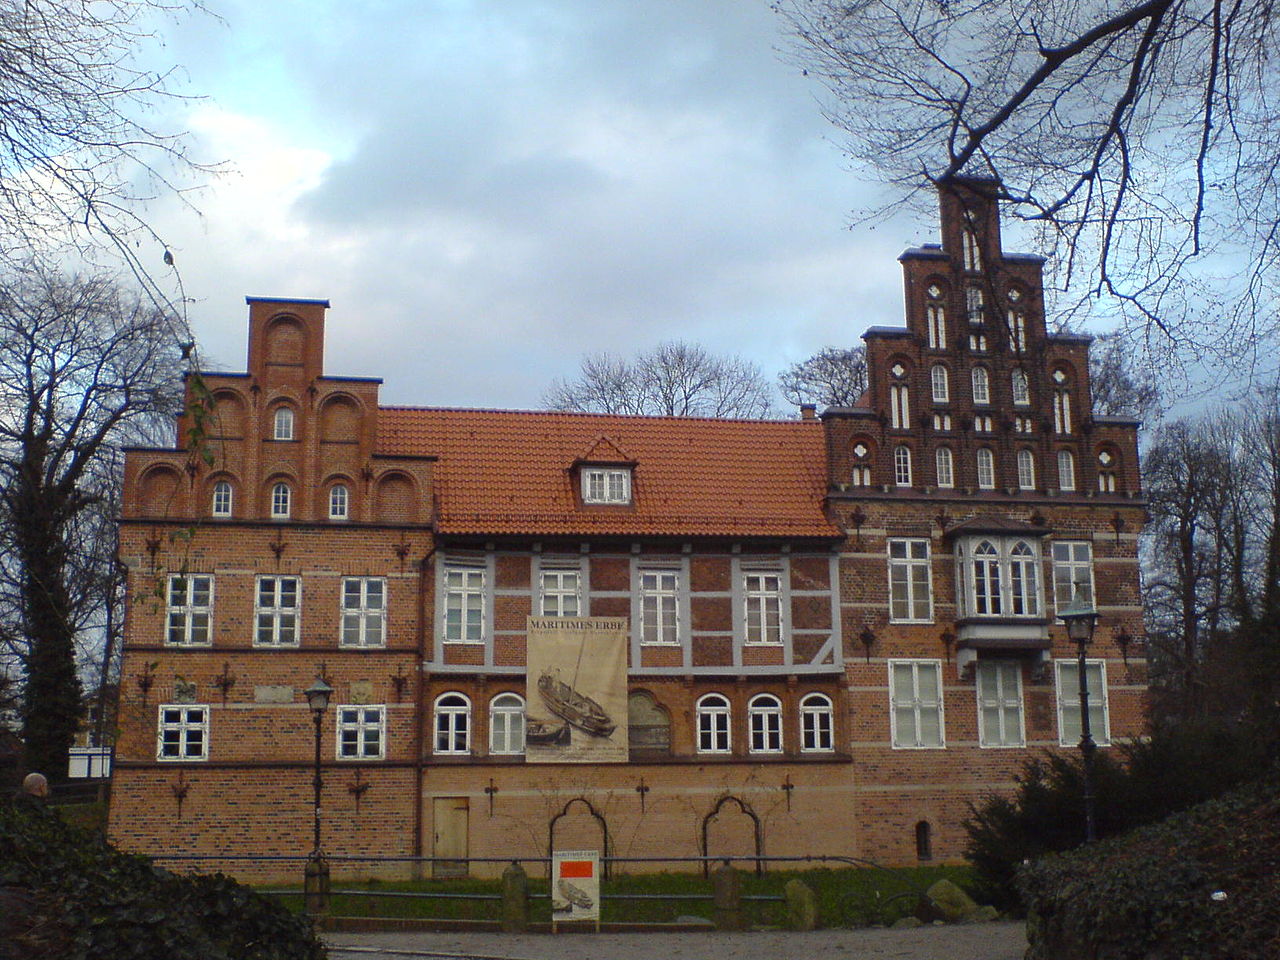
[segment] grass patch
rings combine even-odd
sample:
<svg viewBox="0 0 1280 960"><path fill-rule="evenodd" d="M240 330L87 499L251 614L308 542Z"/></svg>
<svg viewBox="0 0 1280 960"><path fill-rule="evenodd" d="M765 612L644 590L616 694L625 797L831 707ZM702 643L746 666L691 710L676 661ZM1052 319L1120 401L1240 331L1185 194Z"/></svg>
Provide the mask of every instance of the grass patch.
<svg viewBox="0 0 1280 960"><path fill-rule="evenodd" d="M949 879L966 888L972 886L973 870L963 866L935 866L889 870L847 868L768 872L760 877L743 870L743 893L747 896L781 896L786 881L798 877L814 889L818 901L819 923L825 927L851 927L890 923L915 911L917 895L939 879ZM656 873L631 875L621 874L603 884L602 922L664 923L688 916L712 920L711 884L699 874ZM337 916L458 920L497 920L500 915L500 901L457 898L414 899L393 897L334 894L330 914ZM406 892L500 896L501 882L460 878L416 881L334 880L333 889L367 891L374 894ZM751 923L761 926L779 926L785 922L785 906L780 902L747 901L743 906ZM531 921L548 923L551 919L547 880L532 876L529 881ZM301 890L278 898L294 911L302 910ZM642 895L661 899L627 900L608 899L620 895Z"/></svg>

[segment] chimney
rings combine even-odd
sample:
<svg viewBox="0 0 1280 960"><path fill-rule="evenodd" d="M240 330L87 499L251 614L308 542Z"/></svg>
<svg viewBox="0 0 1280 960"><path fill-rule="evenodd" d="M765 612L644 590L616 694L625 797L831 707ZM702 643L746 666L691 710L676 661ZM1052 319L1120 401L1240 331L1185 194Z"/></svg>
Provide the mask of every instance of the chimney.
<svg viewBox="0 0 1280 960"><path fill-rule="evenodd" d="M816 419L816 405L811 403L804 403L800 405L801 420L811 420Z"/></svg>

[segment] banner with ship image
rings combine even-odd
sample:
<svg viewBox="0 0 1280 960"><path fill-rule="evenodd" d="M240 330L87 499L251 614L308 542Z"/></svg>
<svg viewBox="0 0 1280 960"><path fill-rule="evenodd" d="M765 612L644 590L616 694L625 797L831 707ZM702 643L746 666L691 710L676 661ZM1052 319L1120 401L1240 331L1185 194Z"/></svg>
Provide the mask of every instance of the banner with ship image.
<svg viewBox="0 0 1280 960"><path fill-rule="evenodd" d="M529 617L527 635L526 762L626 762L628 758L627 685L628 622L626 618L563 617Z"/></svg>

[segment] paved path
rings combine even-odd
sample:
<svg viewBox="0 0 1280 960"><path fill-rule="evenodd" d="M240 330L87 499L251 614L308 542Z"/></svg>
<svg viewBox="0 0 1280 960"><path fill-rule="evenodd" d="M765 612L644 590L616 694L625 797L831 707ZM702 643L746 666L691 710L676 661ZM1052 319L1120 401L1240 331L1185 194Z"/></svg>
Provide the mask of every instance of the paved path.
<svg viewBox="0 0 1280 960"><path fill-rule="evenodd" d="M1024 924L1003 922L973 925L936 926L899 930L830 930L801 933L773 932L729 933L592 934L524 935L476 933L325 933L332 960L409 960L414 957L481 957L508 960L1021 960L1027 945Z"/></svg>

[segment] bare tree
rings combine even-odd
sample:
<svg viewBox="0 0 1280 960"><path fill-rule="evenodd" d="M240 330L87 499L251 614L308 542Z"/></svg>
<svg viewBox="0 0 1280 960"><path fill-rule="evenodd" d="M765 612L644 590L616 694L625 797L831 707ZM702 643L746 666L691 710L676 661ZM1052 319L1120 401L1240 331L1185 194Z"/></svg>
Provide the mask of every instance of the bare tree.
<svg viewBox="0 0 1280 960"><path fill-rule="evenodd" d="M142 215L145 203L161 192L182 192L189 175L208 173L212 168L193 162L186 137L149 125L143 118L167 100L178 97L171 84L173 71L157 73L141 65L141 53L158 40L153 28L158 16L201 9L200 0L114 0L108 3L85 3L74 0L26 0L0 3L0 215L0 264L25 260L35 252L74 250L81 261L96 262L106 251L124 263L159 303L164 297L147 266L159 267L162 254L144 242L161 243ZM162 262L172 266L172 258L165 250Z"/></svg>
<svg viewBox="0 0 1280 960"><path fill-rule="evenodd" d="M827 114L848 135L847 147L854 160L900 189L899 199L924 198L922 191L959 175L993 177L1010 211L1039 225L1044 251L1061 270L1057 283L1071 295L1063 303L1083 309L1100 294L1108 297L1127 329L1158 353L1233 364L1275 361L1280 315L1273 306L1280 239L1280 116L1275 100L1280 83L1275 52L1280 35L1280 11L1272 0L1080 0L774 0L795 36L794 56L835 95Z"/></svg>
<svg viewBox="0 0 1280 960"><path fill-rule="evenodd" d="M854 406L867 388L867 371L864 347L847 348L825 347L816 354L787 368L778 377L780 391L789 402L797 405L809 403L823 406L846 407Z"/></svg>
<svg viewBox="0 0 1280 960"><path fill-rule="evenodd" d="M1135 363L1133 352L1122 337L1115 334L1108 334L1096 338L1090 350L1089 359L1092 407L1095 414L1107 416L1126 416L1138 419L1149 425L1159 420L1163 413L1160 387L1152 374Z"/></svg>
<svg viewBox="0 0 1280 960"><path fill-rule="evenodd" d="M757 366L736 356L716 357L698 345L680 341L668 341L629 360L606 353L584 356L578 378L555 381L543 398L543 405L549 409L617 414L746 418L766 417L772 413L770 390Z"/></svg>
<svg viewBox="0 0 1280 960"><path fill-rule="evenodd" d="M62 777L80 710L77 644L102 626L103 607L119 587L113 561L111 497L120 480L112 448L135 440L151 419L176 413L180 403L177 386L178 348L172 335L172 321L137 294L125 291L107 276L65 277L37 267L0 277L0 649L22 666L22 715L26 765Z"/></svg>

